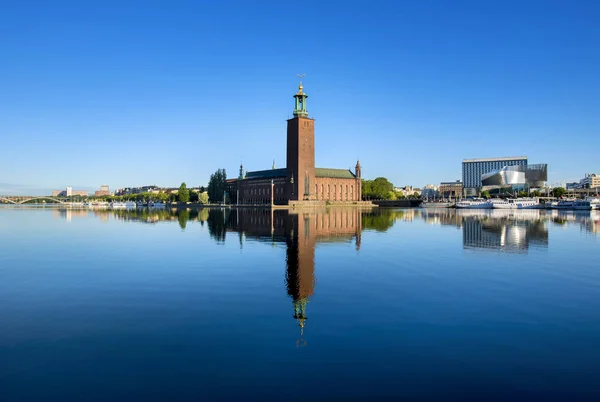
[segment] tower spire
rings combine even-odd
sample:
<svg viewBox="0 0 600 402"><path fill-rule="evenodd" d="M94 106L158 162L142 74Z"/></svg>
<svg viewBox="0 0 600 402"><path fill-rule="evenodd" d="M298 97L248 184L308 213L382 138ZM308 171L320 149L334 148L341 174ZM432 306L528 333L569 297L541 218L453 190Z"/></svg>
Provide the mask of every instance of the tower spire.
<svg viewBox="0 0 600 402"><path fill-rule="evenodd" d="M296 74L300 80L298 91L294 96L295 100L295 108L293 113L294 117L308 117L308 112L306 108L306 100L308 96L303 91L303 85L301 79L307 74Z"/></svg>

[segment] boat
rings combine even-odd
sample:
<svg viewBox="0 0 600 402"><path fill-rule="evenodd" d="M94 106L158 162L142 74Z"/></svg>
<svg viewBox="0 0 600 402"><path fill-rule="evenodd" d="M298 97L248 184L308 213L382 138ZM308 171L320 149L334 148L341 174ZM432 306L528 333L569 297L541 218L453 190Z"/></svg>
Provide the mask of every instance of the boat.
<svg viewBox="0 0 600 402"><path fill-rule="evenodd" d="M589 201L591 206L593 210L600 210L600 198L596 197L586 197L585 201L586 200Z"/></svg>
<svg viewBox="0 0 600 402"><path fill-rule="evenodd" d="M540 208L540 204L538 199L532 198L515 198L517 199L512 199L494 200L492 203L492 208L497 209L536 209Z"/></svg>
<svg viewBox="0 0 600 402"><path fill-rule="evenodd" d="M110 203L110 207L113 208L124 208L126 207L124 202L115 201L115 202Z"/></svg>
<svg viewBox="0 0 600 402"><path fill-rule="evenodd" d="M165 208L165 203L161 202L157 202L149 201L147 206L150 208Z"/></svg>
<svg viewBox="0 0 600 402"><path fill-rule="evenodd" d="M126 201L124 204L125 208L136 208L137 205L136 204L134 201Z"/></svg>
<svg viewBox="0 0 600 402"><path fill-rule="evenodd" d="M570 210L574 209L575 200L562 200L555 203L551 203L550 209L566 210Z"/></svg>
<svg viewBox="0 0 600 402"><path fill-rule="evenodd" d="M573 209L576 210L592 210L593 208L590 201L588 200L576 200L573 205Z"/></svg>
<svg viewBox="0 0 600 402"><path fill-rule="evenodd" d="M457 209L488 209L492 208L492 202L488 200L480 198L474 198L476 199L471 199L458 201L455 205Z"/></svg>
<svg viewBox="0 0 600 402"><path fill-rule="evenodd" d="M447 208L451 206L453 204L449 202L423 202L422 204L421 202L421 207L426 208Z"/></svg>

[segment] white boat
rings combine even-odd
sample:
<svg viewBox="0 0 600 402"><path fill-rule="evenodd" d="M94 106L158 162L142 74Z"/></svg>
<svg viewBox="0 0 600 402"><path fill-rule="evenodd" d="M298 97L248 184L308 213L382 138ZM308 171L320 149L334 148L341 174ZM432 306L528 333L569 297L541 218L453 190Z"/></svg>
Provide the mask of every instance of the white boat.
<svg viewBox="0 0 600 402"><path fill-rule="evenodd" d="M491 201L479 198L475 198L477 199L463 200L462 200L456 203L456 208L461 209L488 209L492 208L492 203Z"/></svg>
<svg viewBox="0 0 600 402"><path fill-rule="evenodd" d="M539 200L534 198L517 198L515 199L494 200L492 203L492 208L497 209L538 209L540 206Z"/></svg>
<svg viewBox="0 0 600 402"><path fill-rule="evenodd" d="M591 206L593 210L600 210L600 198L596 197L586 197L585 201L586 200L589 201Z"/></svg>
<svg viewBox="0 0 600 402"><path fill-rule="evenodd" d="M124 202L120 202L117 201L110 203L110 207L113 208L125 208L126 206Z"/></svg>
<svg viewBox="0 0 600 402"><path fill-rule="evenodd" d="M165 203L161 202L154 202L150 201L149 203L148 201L148 207L151 208L165 208Z"/></svg>
<svg viewBox="0 0 600 402"><path fill-rule="evenodd" d="M136 204L134 201L127 201L124 204L126 209L127 208L136 208L137 205Z"/></svg>
<svg viewBox="0 0 600 402"><path fill-rule="evenodd" d="M588 200L577 200L574 202L573 209L576 210L592 210L593 208L590 201Z"/></svg>

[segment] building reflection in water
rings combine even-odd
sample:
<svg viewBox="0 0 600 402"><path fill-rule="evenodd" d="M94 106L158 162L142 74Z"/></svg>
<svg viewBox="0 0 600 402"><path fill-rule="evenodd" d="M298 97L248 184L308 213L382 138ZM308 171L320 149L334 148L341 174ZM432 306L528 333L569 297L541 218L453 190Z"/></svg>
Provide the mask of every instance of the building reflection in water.
<svg viewBox="0 0 600 402"><path fill-rule="evenodd" d="M284 244L286 249L286 260L285 281L288 294L292 300L293 316L299 326L300 336L296 342L297 346L305 346L304 329L308 317L307 308L310 297L314 295L316 282L315 267L315 250L318 243L327 242L354 242L356 249L360 250L362 225L362 211L351 208L337 210L333 209L326 212L274 210L242 210L210 211L208 221L210 230L212 226L211 235L218 241L224 241L226 231L238 232L241 248L244 242L250 240Z"/></svg>
<svg viewBox="0 0 600 402"><path fill-rule="evenodd" d="M463 249L485 250L512 253L527 253L530 247L548 248L548 236L547 223L549 216L542 210L523 210L519 211L499 210L462 210L442 209L438 211L422 211L422 218L427 221L444 225L450 225L462 229L463 241Z"/></svg>

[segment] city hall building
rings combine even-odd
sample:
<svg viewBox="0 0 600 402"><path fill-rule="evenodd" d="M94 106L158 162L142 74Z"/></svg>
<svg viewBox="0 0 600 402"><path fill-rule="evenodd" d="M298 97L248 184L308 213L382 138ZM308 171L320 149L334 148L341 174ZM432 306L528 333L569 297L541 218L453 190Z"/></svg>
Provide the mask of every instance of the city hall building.
<svg viewBox="0 0 600 402"><path fill-rule="evenodd" d="M314 120L308 116L306 105L307 95L303 91L301 81L297 92L294 96L295 106L292 119L287 120L287 139L286 168L275 169L274 163L271 169L258 171L246 172L241 165L238 178L226 181L230 199L234 203L242 205L273 204L279 205L324 204L328 202L333 203L357 203L361 201L361 166L357 161L354 172L348 169L319 168L315 166L315 143Z"/></svg>

